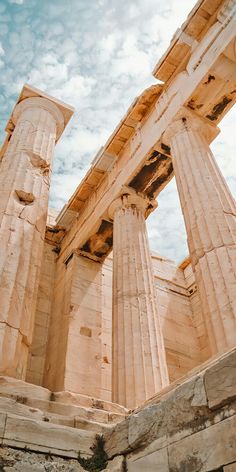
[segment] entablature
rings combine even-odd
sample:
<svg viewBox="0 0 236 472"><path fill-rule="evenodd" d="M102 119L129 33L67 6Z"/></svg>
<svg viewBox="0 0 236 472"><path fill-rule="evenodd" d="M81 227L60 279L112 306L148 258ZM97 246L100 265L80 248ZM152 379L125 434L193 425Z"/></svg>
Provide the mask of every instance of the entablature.
<svg viewBox="0 0 236 472"><path fill-rule="evenodd" d="M162 77L166 84L158 84L149 88L132 104L127 113L105 145L98 153L85 177L57 219L57 225L61 225L63 218L67 218L67 230L61 244L61 253L64 259L71 250L71 247L90 253L92 248L104 258L112 248L112 223L109 219L107 211L113 200L119 196L123 187L127 186L149 198L156 198L173 176L173 170L170 149L162 135L182 110L193 113L202 120L202 124L216 130L211 133L210 143L218 133L218 124L236 101L235 37L236 25L236 1L206 0L198 2L180 31L175 36L168 51L159 64L159 69L170 60L174 45L184 39L190 48L190 54L185 54L184 67L172 72L170 76ZM176 61L181 64L181 58ZM70 215L69 220L66 215Z"/></svg>

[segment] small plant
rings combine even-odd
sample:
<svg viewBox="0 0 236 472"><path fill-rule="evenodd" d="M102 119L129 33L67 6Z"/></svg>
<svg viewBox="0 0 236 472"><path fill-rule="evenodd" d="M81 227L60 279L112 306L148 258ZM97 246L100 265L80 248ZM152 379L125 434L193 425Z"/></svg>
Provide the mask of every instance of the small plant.
<svg viewBox="0 0 236 472"><path fill-rule="evenodd" d="M126 464L126 460L124 457L122 465L122 472L128 472L127 463Z"/></svg>
<svg viewBox="0 0 236 472"><path fill-rule="evenodd" d="M78 460L81 466L86 470L92 472L98 472L103 470L107 467L108 457L104 449L105 441L103 436L97 435L96 436L96 441L90 449L93 451L93 456L87 459L81 457L79 452Z"/></svg>

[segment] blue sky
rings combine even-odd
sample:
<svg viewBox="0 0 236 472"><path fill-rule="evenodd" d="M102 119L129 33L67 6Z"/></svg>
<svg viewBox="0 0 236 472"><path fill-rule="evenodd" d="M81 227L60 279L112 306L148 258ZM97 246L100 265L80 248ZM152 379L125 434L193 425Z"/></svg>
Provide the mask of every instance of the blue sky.
<svg viewBox="0 0 236 472"><path fill-rule="evenodd" d="M56 149L50 201L52 206L59 210L71 195L87 170L98 149L103 145L133 100L143 89L156 82L152 75L152 69L167 47L172 36L195 4L194 0L20 0L0 0L0 134L3 141L5 124L11 112L17 96L25 82L37 87L70 104L77 108L75 114ZM151 248L160 254L180 262L187 255L186 236L174 179L160 195L158 200L159 208L148 218L148 229ZM234 195L236 194L235 162L236 152L235 126L236 120L236 111L231 111L221 125L222 132L212 146L218 163Z"/></svg>

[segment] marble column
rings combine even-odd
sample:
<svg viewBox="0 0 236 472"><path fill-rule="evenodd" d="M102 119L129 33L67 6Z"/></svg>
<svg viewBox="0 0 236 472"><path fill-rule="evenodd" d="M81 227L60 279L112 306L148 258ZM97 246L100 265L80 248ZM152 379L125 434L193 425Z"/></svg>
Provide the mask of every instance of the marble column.
<svg viewBox="0 0 236 472"><path fill-rule="evenodd" d="M37 293L43 248L47 214L49 186L53 153L56 139L64 127L64 121L63 114L53 102L45 98L36 97L25 99L16 105L12 116L12 120L15 127L0 166L0 187L1 191L0 208L0 353L0 374L25 379L28 350L32 340Z"/></svg>
<svg viewBox="0 0 236 472"><path fill-rule="evenodd" d="M151 202L134 194L132 195L125 195L114 201L110 208L110 214L114 221L113 241L113 370L112 379L113 401L133 409L168 384L168 374L162 333L157 308L157 300L145 221L145 213Z"/></svg>
<svg viewBox="0 0 236 472"><path fill-rule="evenodd" d="M210 343L212 354L219 353L236 345L236 209L235 202L219 169L208 144L207 135L208 124L201 119L187 113L172 124L166 133L165 139L170 143L175 175L186 227L190 256L199 292L204 320Z"/></svg>

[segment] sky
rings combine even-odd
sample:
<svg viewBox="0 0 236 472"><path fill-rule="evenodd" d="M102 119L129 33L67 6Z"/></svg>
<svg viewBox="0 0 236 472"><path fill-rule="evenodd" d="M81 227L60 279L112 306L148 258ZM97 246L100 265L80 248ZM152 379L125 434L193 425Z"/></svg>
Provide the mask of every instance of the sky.
<svg viewBox="0 0 236 472"><path fill-rule="evenodd" d="M40 0L0 0L0 137L3 142L5 125L20 91L24 83L28 83L75 107L75 113L56 148L50 196L50 206L60 210L83 178L99 148L104 144L136 96L149 86L158 82L152 75L152 70L167 47L175 31L181 25L196 2L191 0ZM174 178L158 198L158 208L149 218L147 222L151 250L180 263L188 254L185 229ZM232 110L220 124L221 132L212 145L213 152L233 194L236 195L236 178L235 174L236 142L235 136L236 110Z"/></svg>

